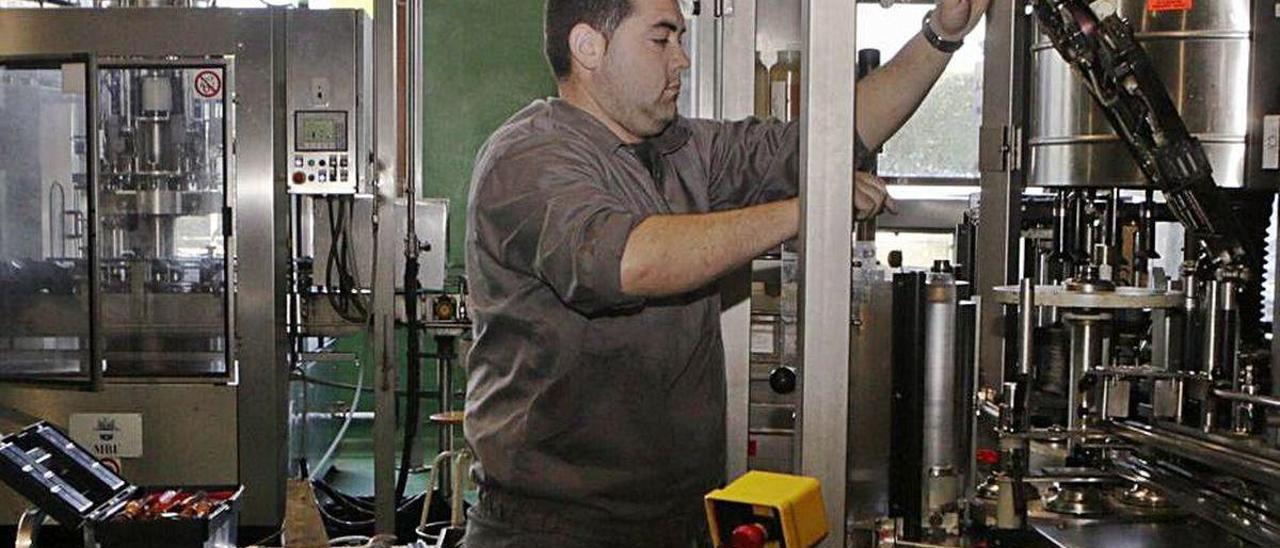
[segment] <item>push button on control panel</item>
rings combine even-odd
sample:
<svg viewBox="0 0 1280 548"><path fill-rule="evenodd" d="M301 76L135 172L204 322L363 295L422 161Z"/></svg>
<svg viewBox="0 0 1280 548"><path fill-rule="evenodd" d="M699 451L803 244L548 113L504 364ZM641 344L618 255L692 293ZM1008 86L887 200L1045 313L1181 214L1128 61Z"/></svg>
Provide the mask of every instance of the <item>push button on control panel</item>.
<svg viewBox="0 0 1280 548"><path fill-rule="evenodd" d="M292 157L293 171L290 177L292 192L307 193L349 193L355 191L355 173L347 167L352 163L348 154L343 154L296 152Z"/></svg>

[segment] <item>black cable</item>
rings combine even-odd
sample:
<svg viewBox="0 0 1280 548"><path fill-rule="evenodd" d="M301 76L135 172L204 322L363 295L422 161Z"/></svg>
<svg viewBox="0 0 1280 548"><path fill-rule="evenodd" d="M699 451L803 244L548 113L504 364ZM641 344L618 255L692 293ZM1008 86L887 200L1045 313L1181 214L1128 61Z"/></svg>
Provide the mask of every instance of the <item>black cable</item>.
<svg viewBox="0 0 1280 548"><path fill-rule="evenodd" d="M324 494L332 501L341 503L349 508L361 513L372 515L374 509L373 504L365 502L357 497L343 493L321 479L316 479L311 482L316 490Z"/></svg>
<svg viewBox="0 0 1280 548"><path fill-rule="evenodd" d="M341 316L345 318L344 308L340 305L340 297L334 293L340 293L341 280L335 280L335 270L337 262L338 242L339 237L337 232L334 208L334 199L330 195L326 200L326 209L330 239L328 255L325 262L325 283L327 287L327 297L332 308Z"/></svg>
<svg viewBox="0 0 1280 548"><path fill-rule="evenodd" d="M356 513L362 516L372 516L368 518L353 520L346 519L335 515L322 503L318 503L317 507L323 519L343 527L354 528L370 526L374 524L373 512L368 510L357 508L347 507L356 511ZM426 497L424 493L409 498L397 505L396 510L397 517L403 513L420 500ZM339 502L330 497L330 502ZM350 497L350 495L342 495L346 497Z"/></svg>
<svg viewBox="0 0 1280 548"><path fill-rule="evenodd" d="M416 254L407 250L403 284L406 295L404 302L406 317L408 321L407 342L406 391L416 392L421 389L420 324L417 307L418 275L419 266ZM421 411L419 398L408 398L406 403L404 433L401 460L395 491L397 501L402 497L406 488L413 446L417 433Z"/></svg>
<svg viewBox="0 0 1280 548"><path fill-rule="evenodd" d="M359 272L355 255L351 245L353 239L352 231L354 212L354 198L343 200L345 207L342 219L343 231L343 271L347 273L348 282L352 292L352 302L357 316L366 319L369 315L363 296L359 292L362 286L359 276Z"/></svg>
<svg viewBox="0 0 1280 548"><path fill-rule="evenodd" d="M339 316L348 321L364 324L368 317L367 308L361 295L358 277L351 269L354 262L351 246L351 230L350 219L353 199L336 199L329 195L326 199L330 238L329 252L325 266L325 277L330 305Z"/></svg>

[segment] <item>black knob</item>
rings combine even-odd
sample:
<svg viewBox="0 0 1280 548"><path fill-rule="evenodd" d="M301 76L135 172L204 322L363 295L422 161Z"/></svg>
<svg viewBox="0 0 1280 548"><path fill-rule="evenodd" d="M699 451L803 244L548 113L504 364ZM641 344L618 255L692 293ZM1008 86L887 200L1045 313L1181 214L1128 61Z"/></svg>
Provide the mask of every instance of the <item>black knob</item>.
<svg viewBox="0 0 1280 548"><path fill-rule="evenodd" d="M893 250L889 252L888 259L888 263L891 268L897 269L902 267L903 263L903 255L902 251L898 250Z"/></svg>
<svg viewBox="0 0 1280 548"><path fill-rule="evenodd" d="M774 392L781 394L788 394L795 391L797 383L796 373L794 368L786 366L779 366L772 370L769 377L769 385Z"/></svg>

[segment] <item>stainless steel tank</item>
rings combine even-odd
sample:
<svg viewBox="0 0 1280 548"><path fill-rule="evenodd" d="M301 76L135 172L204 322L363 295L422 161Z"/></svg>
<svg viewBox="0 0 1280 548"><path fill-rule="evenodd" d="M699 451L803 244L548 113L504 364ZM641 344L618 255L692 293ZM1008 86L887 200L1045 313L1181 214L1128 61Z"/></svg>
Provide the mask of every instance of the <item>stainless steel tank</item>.
<svg viewBox="0 0 1280 548"><path fill-rule="evenodd" d="M1249 101L1251 0L1202 0L1189 11L1147 12L1147 0L1111 0L1134 26L1138 40L1145 46L1190 131L1203 142L1219 186L1236 188L1244 186ZM1043 36L1034 47L1031 64L1032 90L1029 127L1030 165L1028 184L1038 186L1132 187L1145 185L1145 179L1078 78Z"/></svg>

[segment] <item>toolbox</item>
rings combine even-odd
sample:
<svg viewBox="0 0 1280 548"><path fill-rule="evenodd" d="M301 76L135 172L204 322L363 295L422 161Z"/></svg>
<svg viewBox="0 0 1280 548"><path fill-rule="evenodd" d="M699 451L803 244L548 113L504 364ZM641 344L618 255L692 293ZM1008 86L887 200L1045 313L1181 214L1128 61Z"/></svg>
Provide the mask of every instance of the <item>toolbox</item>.
<svg viewBox="0 0 1280 548"><path fill-rule="evenodd" d="M164 546L178 548L214 548L235 547L238 516L242 486L171 487L141 487L133 485L107 467L52 425L41 422L0 439L0 479L34 505L68 529L84 528L85 547L124 548Z"/></svg>

